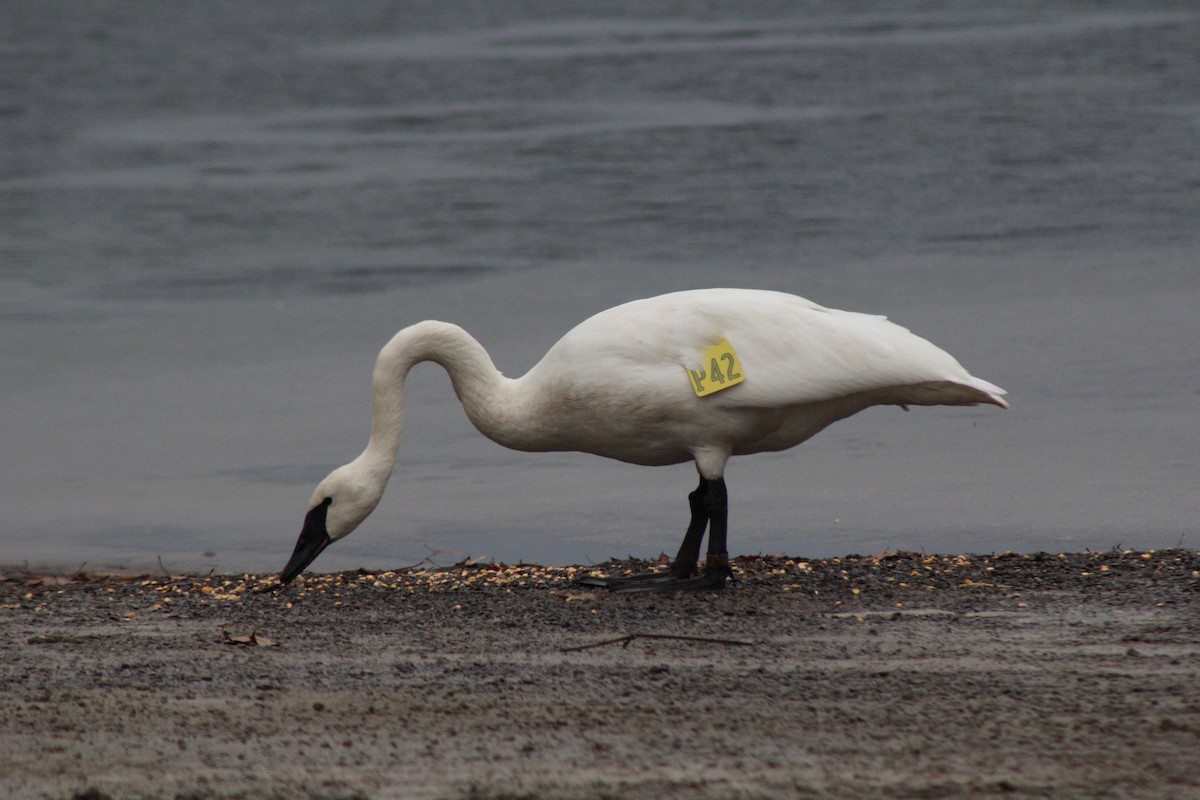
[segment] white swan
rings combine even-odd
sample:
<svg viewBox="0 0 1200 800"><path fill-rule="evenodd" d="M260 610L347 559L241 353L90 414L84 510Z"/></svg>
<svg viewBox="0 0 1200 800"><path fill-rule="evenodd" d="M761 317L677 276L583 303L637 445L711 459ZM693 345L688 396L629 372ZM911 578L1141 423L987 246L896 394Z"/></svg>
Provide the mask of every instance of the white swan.
<svg viewBox="0 0 1200 800"><path fill-rule="evenodd" d="M333 471L316 487L295 551L280 575L282 585L291 581L331 543L351 533L377 506L392 471L401 438L404 382L412 366L430 360L444 367L471 422L485 435L503 446L524 451L581 451L648 467L695 461L701 485L690 494L691 522L677 556L667 573L596 583L624 590L720 588L731 575L726 550L727 495L723 474L730 456L792 448L834 422L874 405L1006 405L1001 388L970 375L950 354L882 317L828 309L794 295L757 290L709 289L674 293L627 303L592 316L562 337L524 377L504 378L480 344L457 325L427 320L401 330L382 348L374 368L372 433L366 449L353 461ZM705 570L697 576L700 545L707 528L710 536Z"/></svg>

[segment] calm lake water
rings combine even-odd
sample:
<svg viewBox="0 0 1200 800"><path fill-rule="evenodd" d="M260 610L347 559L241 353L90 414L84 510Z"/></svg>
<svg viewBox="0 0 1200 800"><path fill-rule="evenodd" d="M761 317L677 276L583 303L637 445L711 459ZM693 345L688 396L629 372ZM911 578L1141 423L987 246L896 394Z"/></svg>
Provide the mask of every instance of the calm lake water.
<svg viewBox="0 0 1200 800"><path fill-rule="evenodd" d="M731 550L821 556L895 548L949 552L1199 545L1200 347L1200 14L1191 2L869 3L512 3L80 3L43 1L0 5L0 563L238 570L278 570L291 552L314 482L361 450L369 430L369 378L375 352L397 328L430 316L458 322L478 336L507 375L521 374L573 323L625 299L718 284L787 290L832 306L886 314L951 351L974 373L1009 389L1013 409L871 409L788 453L733 460ZM464 418L443 372L422 366L409 381L408 427L389 494L361 530L323 555L316 568L382 567L476 556L566 564L674 550L685 526L692 467L645 469L580 455L511 453L481 437Z"/></svg>

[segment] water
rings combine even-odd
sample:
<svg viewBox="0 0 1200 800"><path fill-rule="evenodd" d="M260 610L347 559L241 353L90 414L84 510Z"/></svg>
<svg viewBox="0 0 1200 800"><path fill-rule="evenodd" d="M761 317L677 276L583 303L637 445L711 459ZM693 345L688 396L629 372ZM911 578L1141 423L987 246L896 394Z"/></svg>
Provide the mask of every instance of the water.
<svg viewBox="0 0 1200 800"><path fill-rule="evenodd" d="M794 452L734 460L730 472L733 551L828 555L888 548L957 551L1196 546L1200 204L1200 15L1187 3L879 3L847 11L844 4L438 3L80 4L43 2L0 7L0 563L241 570L277 570L290 552L313 484L362 448L369 428L368 383L374 352L398 327L429 316L460 322L483 341L506 374L521 374L572 324L619 301L681 288L727 284L793 291L832 306L884 313L950 350L974 372L1009 389L1013 409L876 409L840 423ZM469 426L438 369L421 367L409 382L409 423L392 486L373 518L315 565L327 569L483 556L565 563L674 550L684 526L691 468L641 469L574 454L527 455L499 449Z"/></svg>

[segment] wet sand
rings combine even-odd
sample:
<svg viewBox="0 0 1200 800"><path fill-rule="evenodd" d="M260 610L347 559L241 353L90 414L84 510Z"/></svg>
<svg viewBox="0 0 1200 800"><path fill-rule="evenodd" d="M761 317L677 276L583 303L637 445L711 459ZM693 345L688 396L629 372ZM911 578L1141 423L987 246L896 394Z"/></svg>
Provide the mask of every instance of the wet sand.
<svg viewBox="0 0 1200 800"><path fill-rule="evenodd" d="M1200 552L1165 551L934 557L907 553L825 560L774 557L737 560L738 583L722 593L624 596L574 587L579 569L486 565L315 575L277 592L270 576L47 576L0 570L0 796L7 798L622 798L1200 798ZM623 571L640 565L614 561L599 570Z"/></svg>

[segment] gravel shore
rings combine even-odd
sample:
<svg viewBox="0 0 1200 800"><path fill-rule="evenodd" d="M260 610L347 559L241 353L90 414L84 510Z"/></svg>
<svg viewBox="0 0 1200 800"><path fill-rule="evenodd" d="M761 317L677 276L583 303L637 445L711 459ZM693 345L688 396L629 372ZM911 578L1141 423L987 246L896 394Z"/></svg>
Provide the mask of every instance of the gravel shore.
<svg viewBox="0 0 1200 800"><path fill-rule="evenodd" d="M0 796L7 798L122 800L129 798L371 798L862 798L1200 798L1200 552L1166 551L942 556L904 553L822 560L757 556L734 561L738 582L723 592L629 596L578 588L572 580L588 572L618 573L647 565L618 561L595 568L483 565L312 575L276 592L273 576L39 575L0 569Z"/></svg>

